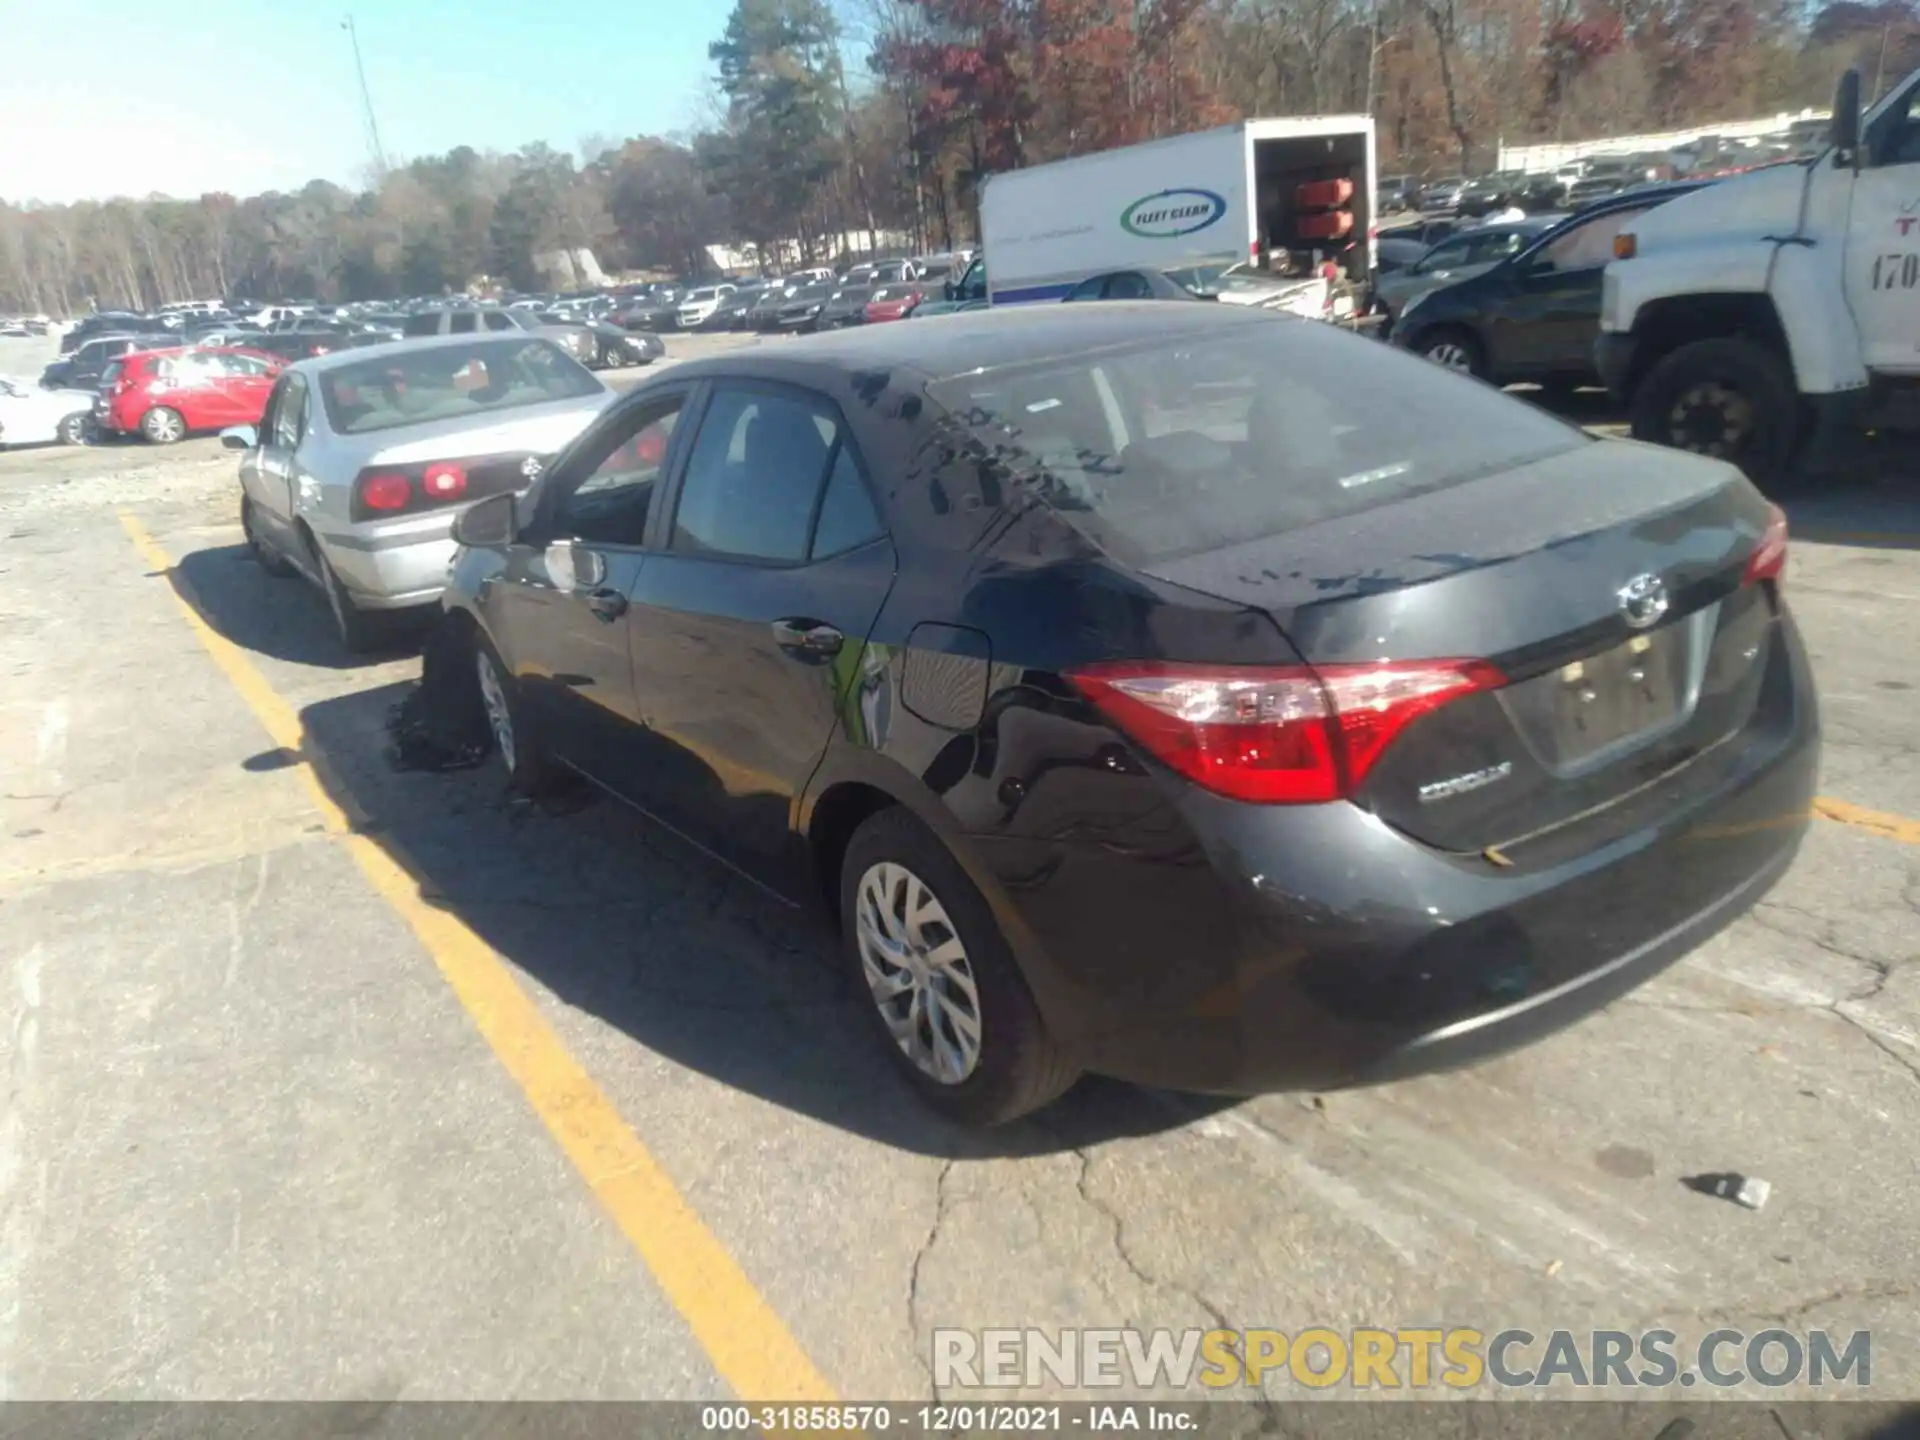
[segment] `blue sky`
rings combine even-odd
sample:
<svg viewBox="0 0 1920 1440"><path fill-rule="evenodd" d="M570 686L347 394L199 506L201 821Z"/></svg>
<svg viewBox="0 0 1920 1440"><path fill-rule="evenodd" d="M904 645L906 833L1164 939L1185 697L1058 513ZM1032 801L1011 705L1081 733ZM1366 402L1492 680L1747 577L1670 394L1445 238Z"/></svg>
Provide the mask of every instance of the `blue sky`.
<svg viewBox="0 0 1920 1440"><path fill-rule="evenodd" d="M57 201L154 192L193 196L210 189L242 194L297 187L315 176L357 186L368 172L369 154L343 14L353 12L382 139L389 157L413 158L465 144L506 151L536 139L574 153L584 137L682 133L706 121L712 73L705 46L723 30L731 0L234 0L68 0L61 4L3 0L0 47L0 199Z"/></svg>

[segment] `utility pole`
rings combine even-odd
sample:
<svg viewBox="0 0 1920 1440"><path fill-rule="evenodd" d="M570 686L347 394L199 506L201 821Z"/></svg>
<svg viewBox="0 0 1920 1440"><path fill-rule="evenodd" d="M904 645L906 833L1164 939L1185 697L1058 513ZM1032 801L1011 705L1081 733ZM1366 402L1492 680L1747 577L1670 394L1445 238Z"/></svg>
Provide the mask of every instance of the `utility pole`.
<svg viewBox="0 0 1920 1440"><path fill-rule="evenodd" d="M352 50L363 108L363 115L376 168L377 176L384 177L388 168L365 75L353 17L349 14L343 18L341 28L348 33Z"/></svg>

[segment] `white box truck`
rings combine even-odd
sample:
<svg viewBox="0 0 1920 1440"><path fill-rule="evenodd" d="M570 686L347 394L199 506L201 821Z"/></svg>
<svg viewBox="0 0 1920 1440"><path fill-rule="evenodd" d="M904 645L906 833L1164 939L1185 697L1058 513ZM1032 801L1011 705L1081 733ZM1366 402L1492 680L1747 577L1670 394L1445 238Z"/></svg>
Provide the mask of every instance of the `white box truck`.
<svg viewBox="0 0 1920 1440"><path fill-rule="evenodd" d="M1863 117L1858 73L1850 72L1839 84L1827 148L1814 158L1766 167L1720 181L1645 213L1617 237L1603 280L1596 366L1612 392L1628 403L1634 437L1732 460L1763 484L1789 475L1838 468L1870 428L1911 428L1920 391L1920 70L1899 83Z"/></svg>
<svg viewBox="0 0 1920 1440"><path fill-rule="evenodd" d="M993 175L984 182L980 202L983 256L949 291L959 299L984 298L994 305L1062 299L1090 277L1131 268L1182 271L1247 263L1280 279L1318 280L1328 260L1353 287L1364 287L1373 275L1376 178L1375 130L1368 115L1258 119ZM1245 303L1259 290L1229 285L1221 298Z"/></svg>

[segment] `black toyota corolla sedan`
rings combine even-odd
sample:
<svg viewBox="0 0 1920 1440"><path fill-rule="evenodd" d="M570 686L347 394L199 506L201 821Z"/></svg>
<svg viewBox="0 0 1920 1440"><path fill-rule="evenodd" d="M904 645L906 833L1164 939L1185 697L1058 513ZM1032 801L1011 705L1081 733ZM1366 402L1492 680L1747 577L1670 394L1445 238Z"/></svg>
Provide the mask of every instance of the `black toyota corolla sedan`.
<svg viewBox="0 0 1920 1440"><path fill-rule="evenodd" d="M1118 304L1013 308L860 329L685 363L620 399L555 460L527 495L487 498L462 515L439 655L522 790L573 769L791 902L829 905L879 1038L923 1097L965 1122L1001 1122L1047 1102L1083 1071L1221 1093L1361 1083L1462 1063L1564 1026L1649 977L1751 907L1791 861L1808 817L1818 752L1814 687L1783 593L1784 518L1728 465L1587 435L1485 386L1329 326L1220 305Z"/></svg>

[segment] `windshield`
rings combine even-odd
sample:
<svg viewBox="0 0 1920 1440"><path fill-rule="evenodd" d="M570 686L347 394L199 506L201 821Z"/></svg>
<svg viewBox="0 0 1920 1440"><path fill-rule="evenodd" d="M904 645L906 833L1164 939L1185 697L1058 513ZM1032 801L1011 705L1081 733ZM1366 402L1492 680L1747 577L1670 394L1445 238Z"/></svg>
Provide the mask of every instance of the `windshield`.
<svg viewBox="0 0 1920 1440"><path fill-rule="evenodd" d="M393 352L325 372L318 380L329 422L338 434L360 434L593 395L605 389L593 375L546 340L498 339L456 346L397 347Z"/></svg>
<svg viewBox="0 0 1920 1440"><path fill-rule="evenodd" d="M813 283L797 289L790 298L794 301L816 301L828 299L834 292L834 286L829 283Z"/></svg>
<svg viewBox="0 0 1920 1440"><path fill-rule="evenodd" d="M1357 513L1590 443L1578 429L1484 387L1467 383L1421 360L1319 324L1279 319L1074 359L958 377L928 388L1012 472L1110 554L1137 565L1203 552Z"/></svg>

